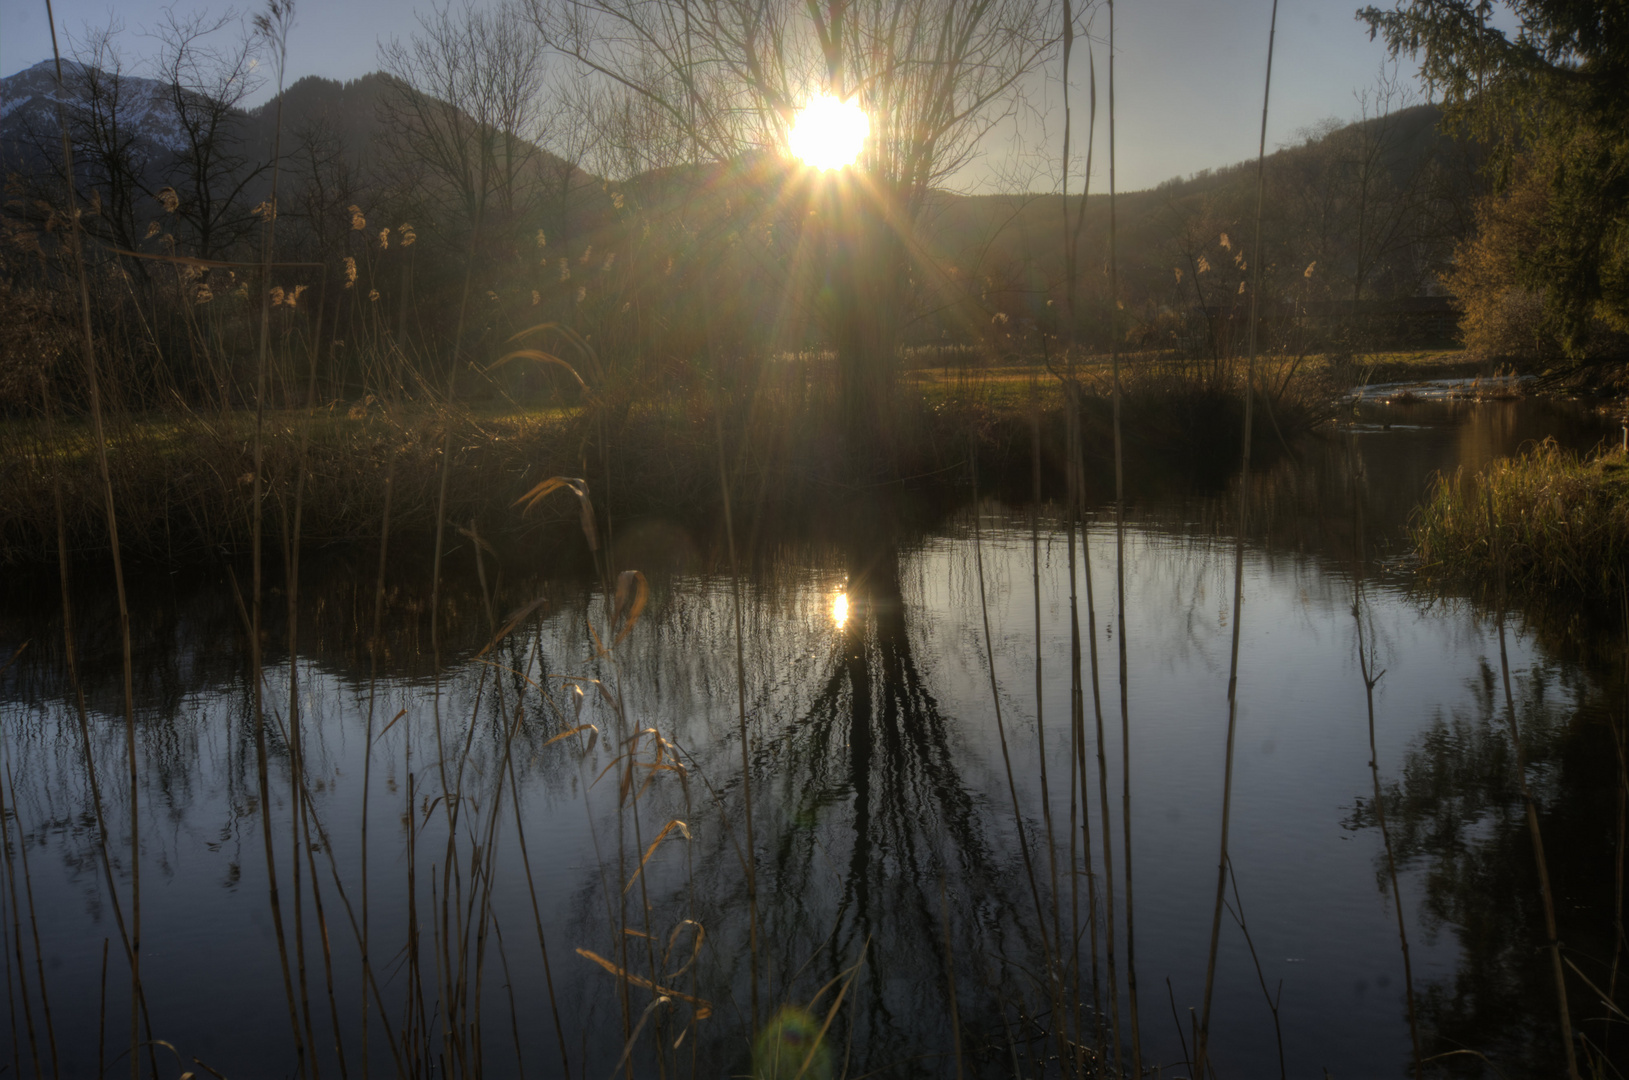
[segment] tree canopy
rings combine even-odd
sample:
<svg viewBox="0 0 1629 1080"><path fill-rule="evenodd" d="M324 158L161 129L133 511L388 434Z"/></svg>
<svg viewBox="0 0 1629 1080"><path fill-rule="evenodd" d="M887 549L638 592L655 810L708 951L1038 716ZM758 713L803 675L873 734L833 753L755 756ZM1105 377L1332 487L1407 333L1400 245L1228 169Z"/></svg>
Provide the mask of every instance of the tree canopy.
<svg viewBox="0 0 1629 1080"><path fill-rule="evenodd" d="M1487 144L1499 199L1518 195L1532 219L1528 245L1500 255L1509 264L1504 279L1542 300L1544 325L1570 357L1582 357L1592 342L1629 333L1629 5L1616 0L1401 0L1390 11L1370 6L1357 13L1393 52L1417 58L1423 82L1447 107L1449 120Z"/></svg>

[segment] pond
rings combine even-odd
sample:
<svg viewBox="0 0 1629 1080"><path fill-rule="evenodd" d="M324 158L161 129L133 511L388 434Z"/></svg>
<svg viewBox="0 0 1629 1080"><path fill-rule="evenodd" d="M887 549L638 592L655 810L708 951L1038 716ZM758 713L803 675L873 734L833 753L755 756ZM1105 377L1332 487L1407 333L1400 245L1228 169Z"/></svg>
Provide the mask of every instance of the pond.
<svg viewBox="0 0 1629 1080"><path fill-rule="evenodd" d="M1132 490L1119 551L1112 507L1102 502L1072 538L1061 506L983 498L931 513L884 489L790 537L754 521L738 580L714 531L659 518L612 523L612 565L644 572L648 599L629 581L617 616L583 557L455 544L432 637L430 576L423 555L391 556L377 614L373 550L312 553L301 570L293 665L282 585L267 591L260 713L234 564L131 574L136 756L128 756L116 606L90 568L73 585L82 707L66 662L55 574L13 578L0 598L0 649L29 643L0 681L5 830L3 917L12 1045L0 1067L73 1077L129 1071L133 995L123 935L140 920L143 1058L167 1077L203 1065L223 1076L295 1075L303 1046L314 1075L740 1076L750 1069L751 1031L787 1005L808 1008L785 1025L826 1023L832 1076L1042 1075L1079 1044L1169 1077L1189 1075L1216 889L1232 634L1236 476L1221 490ZM1560 1048L1539 891L1506 721L1500 626L1568 955L1601 988L1613 980L1622 819L1614 719L1622 717L1621 648L1562 616L1419 593L1406 575L1404 523L1435 471L1477 466L1548 434L1585 449L1617 430L1564 403L1360 400L1330 429L1259 468L1250 481L1227 901L1218 952L1210 1051L1219 1076L1305 1075L1404 1077L1413 1071L1399 909L1423 1050L1454 1074L1557 1075ZM1574 982L1577 1031L1621 1063L1604 1007ZM1072 588L1083 635L1079 724L1072 708ZM1387 834L1378 827L1365 670L1374 678L1372 733Z"/></svg>

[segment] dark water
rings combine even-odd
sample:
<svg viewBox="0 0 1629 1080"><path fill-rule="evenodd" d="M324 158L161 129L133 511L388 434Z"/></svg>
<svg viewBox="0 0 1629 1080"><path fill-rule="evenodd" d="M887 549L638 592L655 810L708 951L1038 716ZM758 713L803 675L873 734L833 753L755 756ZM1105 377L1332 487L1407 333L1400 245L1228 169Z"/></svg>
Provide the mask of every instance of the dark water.
<svg viewBox="0 0 1629 1080"><path fill-rule="evenodd" d="M733 602L727 557L714 540L669 520L617 523L615 563L647 573L651 600L627 639L598 657L587 624L608 638L603 599L582 561L511 550L485 561L495 623L537 597L548 602L482 656L492 628L468 542L450 554L438 682L428 627L429 573L411 558L394 565L374 675L372 552L313 555L302 575L296 693L309 815L297 846L284 595L268 596L265 689L270 805L261 805L247 641L225 566L134 575L142 981L161 1073L179 1074L197 1058L229 1077L291 1075L298 1069L269 883L262 813L269 813L290 979L323 1075L339 1075L334 1013L348 1075L362 1074L362 812L366 801L369 951L391 1033L421 1017L455 1072L561 1075L556 1007L572 1075L610 1076L635 1024L634 1073L723 1076L747 1071L754 953L761 1012L844 996L828 1036L847 1075L953 1076L949 968L967 1073L1036 1076L1055 1050L1044 959L1076 925L1081 965L1090 964L1086 874L1070 888L1069 557L1056 506L1040 507L1040 697L1029 508L992 501L926 516L886 494L862 498L809 535L761 539L740 587L758 926L752 943ZM1271 993L1289 1075L1406 1076L1411 1054L1396 910L1403 910L1426 1054L1474 1049L1508 1077L1557 1074L1560 1054L1537 883L1504 720L1497 621L1485 606L1413 592L1398 565L1404 521L1434 471L1477 466L1546 434L1585 448L1614 431L1580 411L1540 403L1377 405L1256 474L1246 558L1231 858L1250 938L1224 918L1211 1043L1220 1077L1275 1075L1279 1066ZM1231 493L1169 491L1135 498L1124 551L1135 956L1144 1067L1185 1076L1190 1008L1200 1005L1217 856L1232 605ZM8 851L3 906L10 1018L2 1067L50 1072L50 1034L66 1077L127 1070L131 994L62 643L55 577L9 582L0 605L0 646L30 645L0 683ZM1610 980L1619 810L1611 718L1624 704L1614 645L1577 612L1510 612L1509 663L1569 955L1601 988ZM106 809L109 866L129 921L133 864L116 609L88 572L75 589L90 748ZM1105 510L1089 529L1113 851L1121 1036L1130 1046L1114 528ZM1402 896L1392 895L1374 805L1359 634L1377 669L1375 736ZM1087 687L1087 793L1096 891L1105 890L1095 716ZM1616 1060L1606 1006L1573 983L1578 1029ZM388 1075L415 1063L393 1059L376 1002L369 1001L371 1070ZM615 978L581 949L678 992L665 1004ZM1020 839L991 696L989 648L1024 836ZM465 1036L443 1039L446 1002L462 996ZM1483 1059L1459 1054L1432 1067L1476 1075ZM1080 977L1089 1042L1093 982Z"/></svg>

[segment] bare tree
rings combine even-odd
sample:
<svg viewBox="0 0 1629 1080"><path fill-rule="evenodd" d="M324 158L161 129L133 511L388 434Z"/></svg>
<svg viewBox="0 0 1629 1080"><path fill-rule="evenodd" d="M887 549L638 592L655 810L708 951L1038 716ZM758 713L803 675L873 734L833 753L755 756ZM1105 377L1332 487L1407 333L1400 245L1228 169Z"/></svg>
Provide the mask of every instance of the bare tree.
<svg viewBox="0 0 1629 1080"><path fill-rule="evenodd" d="M584 167L592 162L602 176L620 175L616 167L625 141L619 138L621 114L601 88L582 80L556 77L545 90L544 154L539 155L538 168L544 188L549 242L561 249L570 245L575 197L579 188L593 179Z"/></svg>
<svg viewBox="0 0 1629 1080"><path fill-rule="evenodd" d="M243 151L243 103L258 85L253 40L246 34L228 35L239 25L235 16L180 15L171 7L151 34L160 42L156 73L167 86L169 108L175 123L175 155L163 171L176 195L165 206L190 232L192 252L202 258L215 258L248 236L257 220L245 199L246 192L270 165L250 160Z"/></svg>
<svg viewBox="0 0 1629 1080"><path fill-rule="evenodd" d="M782 147L797 110L817 93L857 102L871 119L871 134L858 167L863 178L837 184L845 194L830 201L816 226L818 242L829 249L837 315L830 330L838 349L845 403L856 434L883 429L872 421L888 394L903 304L912 279L913 227L933 187L969 160L983 135L1012 108L1020 80L1048 51L1056 35L1050 5L1029 0L844 0L823 4L783 0L526 0L533 19L547 40L591 71L645 100L684 135L688 160L700 166Z"/></svg>
<svg viewBox="0 0 1629 1080"><path fill-rule="evenodd" d="M117 40L123 26L112 17L104 26L88 28L84 37L72 43L75 61L67 80L73 99L68 111L71 134L77 150L75 158L84 173L83 180L101 199L102 212L87 221L87 229L120 247L133 249L140 239L137 217L137 197L149 193L144 182L149 162L147 148L138 145L139 132L131 121L134 88L127 78ZM138 261L138 273L146 273Z"/></svg>
<svg viewBox="0 0 1629 1080"><path fill-rule="evenodd" d="M506 5L490 9L440 7L418 17L419 29L405 40L394 38L380 47L380 63L392 78L381 116L400 158L418 163L430 185L427 196L455 212L472 232L483 217L493 213L513 221L528 212L535 187L524 182L538 152L537 143L543 134L541 95L546 72L543 45L513 7Z"/></svg>

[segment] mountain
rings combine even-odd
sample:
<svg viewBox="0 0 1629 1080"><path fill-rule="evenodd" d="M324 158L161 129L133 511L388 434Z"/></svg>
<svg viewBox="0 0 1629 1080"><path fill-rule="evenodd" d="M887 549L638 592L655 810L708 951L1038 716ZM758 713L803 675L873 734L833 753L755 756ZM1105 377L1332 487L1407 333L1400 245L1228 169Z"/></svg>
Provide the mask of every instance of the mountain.
<svg viewBox="0 0 1629 1080"><path fill-rule="evenodd" d="M335 144L342 147L353 165L372 159L383 130L380 120L380 105L391 89L392 79L382 72L374 72L347 82L307 75L286 88L281 97L275 97L250 112L246 118L250 144L261 158L270 159L280 104L282 108L281 122L285 153L290 151L302 140L319 132L335 140Z"/></svg>
<svg viewBox="0 0 1629 1080"><path fill-rule="evenodd" d="M59 109L66 110L71 122L106 123L107 113L113 110L134 158L151 164L180 152L186 143L174 109L174 87L157 80L109 73L71 61L62 61L64 89L58 87L55 62L47 59L0 81L0 170L26 174L50 168L50 162L60 161ZM100 101L105 106L95 116L92 102Z"/></svg>

